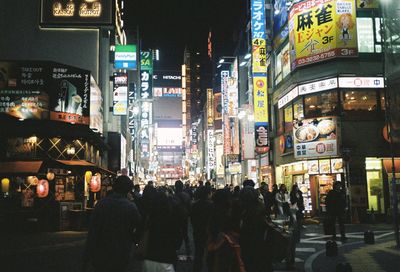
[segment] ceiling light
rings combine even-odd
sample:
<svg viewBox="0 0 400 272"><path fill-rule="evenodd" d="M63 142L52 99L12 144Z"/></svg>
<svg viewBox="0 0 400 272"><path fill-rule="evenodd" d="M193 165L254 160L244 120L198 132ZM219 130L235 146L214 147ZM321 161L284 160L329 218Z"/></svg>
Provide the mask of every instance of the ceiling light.
<svg viewBox="0 0 400 272"><path fill-rule="evenodd" d="M224 63L224 59L220 59L219 61L219 65L220 64Z"/></svg>
<svg viewBox="0 0 400 272"><path fill-rule="evenodd" d="M252 54L248 53L244 56L244 60L245 58L246 60L250 58L252 56L250 55Z"/></svg>
<svg viewBox="0 0 400 272"><path fill-rule="evenodd" d="M248 63L246 61L242 61L244 62L241 62L239 66L243 67L244 66Z"/></svg>

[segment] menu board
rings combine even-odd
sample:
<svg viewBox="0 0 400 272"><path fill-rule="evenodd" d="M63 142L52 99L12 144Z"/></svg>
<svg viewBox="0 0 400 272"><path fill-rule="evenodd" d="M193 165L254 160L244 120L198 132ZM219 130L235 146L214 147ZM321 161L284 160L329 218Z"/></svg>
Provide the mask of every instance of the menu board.
<svg viewBox="0 0 400 272"><path fill-rule="evenodd" d="M341 158L337 158L335 159L331 159L331 169L332 173L343 173L343 160Z"/></svg>
<svg viewBox="0 0 400 272"><path fill-rule="evenodd" d="M319 160L319 170L320 174L327 174L331 173L330 162L330 160L329 159L325 159L323 160Z"/></svg>
<svg viewBox="0 0 400 272"><path fill-rule="evenodd" d="M311 161L307 161L308 174L311 175L319 174L319 164L318 160L309 160Z"/></svg>
<svg viewBox="0 0 400 272"><path fill-rule="evenodd" d="M294 152L295 158L314 158L332 156L337 156L337 135L338 137L337 121L337 117L319 117L321 118L307 119L303 120L294 125L293 133L294 141Z"/></svg>

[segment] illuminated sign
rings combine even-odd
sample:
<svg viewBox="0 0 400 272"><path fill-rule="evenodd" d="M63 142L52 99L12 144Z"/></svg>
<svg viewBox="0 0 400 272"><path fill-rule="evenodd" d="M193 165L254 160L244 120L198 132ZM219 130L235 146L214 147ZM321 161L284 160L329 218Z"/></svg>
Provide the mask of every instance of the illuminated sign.
<svg viewBox="0 0 400 272"><path fill-rule="evenodd" d="M154 87L153 89L154 97L181 97L182 95L182 89L180 88L176 88L158 87Z"/></svg>
<svg viewBox="0 0 400 272"><path fill-rule="evenodd" d="M40 22L42 26L60 27L91 26L113 25L114 17L113 19L114 1L108 0L41 0L41 18Z"/></svg>
<svg viewBox="0 0 400 272"><path fill-rule="evenodd" d="M229 77L228 80L227 92L228 98L228 102L227 113L229 117L237 117L238 113L238 83L237 78L231 77Z"/></svg>
<svg viewBox="0 0 400 272"><path fill-rule="evenodd" d="M268 124L268 109L267 86L266 77L253 77L253 86L254 90L253 94L254 98L254 111L255 129L255 133L256 151L260 154L267 152L269 149Z"/></svg>
<svg viewBox="0 0 400 272"><path fill-rule="evenodd" d="M137 55L136 49L136 45L116 45L115 48L115 54L114 67L117 69L137 70L137 58L136 53Z"/></svg>
<svg viewBox="0 0 400 272"><path fill-rule="evenodd" d="M298 87L296 87L294 88L278 100L278 109L280 109L288 103L290 102L297 97L298 97L299 94Z"/></svg>
<svg viewBox="0 0 400 272"><path fill-rule="evenodd" d="M181 147L182 145L183 139L182 128L162 128L158 127L157 130L157 148L162 148L168 146L174 146Z"/></svg>
<svg viewBox="0 0 400 272"><path fill-rule="evenodd" d="M213 127L214 123L214 99L213 90L211 89L207 89L207 126L209 127Z"/></svg>
<svg viewBox="0 0 400 272"><path fill-rule="evenodd" d="M227 114L228 112L228 106L229 102L228 93L228 83L229 71L225 70L223 71L221 71L221 86L222 104L222 110L223 108L222 114Z"/></svg>
<svg viewBox="0 0 400 272"><path fill-rule="evenodd" d="M357 46L356 19L356 10L354 0L308 0L294 4L290 12L289 19L289 38L292 50L291 55L292 67L293 69L297 67L314 63L337 57L354 57L358 55Z"/></svg>
<svg viewBox="0 0 400 272"><path fill-rule="evenodd" d="M300 85L298 87L299 91L299 95L304 95L319 92L325 91L326 90L335 89L338 87L338 83L337 78L329 78L331 79L327 79L314 82Z"/></svg>
<svg viewBox="0 0 400 272"><path fill-rule="evenodd" d="M144 51L139 55L141 55L140 78L140 98L145 99L149 99L153 97L153 77L152 56L151 51Z"/></svg>
<svg viewBox="0 0 400 272"><path fill-rule="evenodd" d="M127 74L119 73L114 76L114 80L113 101L113 114L118 116L123 115L127 115L128 103L128 78Z"/></svg>
<svg viewBox="0 0 400 272"><path fill-rule="evenodd" d="M140 134L138 135L140 139L141 157L142 158L149 158L150 154L150 142L151 138L150 135L149 126L152 122L151 116L152 112L152 103L150 102L142 102L141 106L140 115Z"/></svg>
<svg viewBox="0 0 400 272"><path fill-rule="evenodd" d="M265 5L265 0L251 0L251 26L252 48L252 73L267 73L267 64L266 41L266 28Z"/></svg>
<svg viewBox="0 0 400 272"><path fill-rule="evenodd" d="M339 87L342 88L384 88L384 78L382 77L339 77Z"/></svg>
<svg viewBox="0 0 400 272"><path fill-rule="evenodd" d="M208 150L207 163L207 168L208 178L211 178L211 172L214 168L215 169L216 160L215 147L215 143L214 130L210 129L208 130L207 131L207 139L208 147L207 152Z"/></svg>
<svg viewBox="0 0 400 272"><path fill-rule="evenodd" d="M4 89L0 89L0 113L6 113L20 119L47 119L49 115L49 98L47 93L39 91L29 90L20 90Z"/></svg>

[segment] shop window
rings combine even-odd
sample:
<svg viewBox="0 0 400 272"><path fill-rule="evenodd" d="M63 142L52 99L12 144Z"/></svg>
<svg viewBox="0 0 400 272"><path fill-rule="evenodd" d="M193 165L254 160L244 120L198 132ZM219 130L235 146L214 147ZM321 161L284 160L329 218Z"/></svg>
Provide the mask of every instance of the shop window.
<svg viewBox="0 0 400 272"><path fill-rule="evenodd" d="M285 132L288 132L292 131L293 127L293 111L292 104L290 104L284 108L284 128Z"/></svg>
<svg viewBox="0 0 400 272"><path fill-rule="evenodd" d="M382 168L382 164L380 159L366 159L366 168L367 172L366 174L367 180L368 202L368 210L370 211L374 210L374 212L381 213L385 213L384 204L384 193L383 189Z"/></svg>
<svg viewBox="0 0 400 272"><path fill-rule="evenodd" d="M377 110L377 94L376 90L351 90L342 92L342 102L343 110L349 112L356 113L360 113L364 114L369 112L374 114Z"/></svg>
<svg viewBox="0 0 400 272"><path fill-rule="evenodd" d="M290 74L290 60L289 47L289 43L287 43L279 52L276 56L275 65L275 85L276 85L283 80L286 76Z"/></svg>
<svg viewBox="0 0 400 272"><path fill-rule="evenodd" d="M379 96L381 109L382 111L386 110L385 92L385 91L383 88L380 92L380 98Z"/></svg>
<svg viewBox="0 0 400 272"><path fill-rule="evenodd" d="M304 119L304 114L303 99L301 98L297 100L293 103L293 112L294 120L300 120Z"/></svg>
<svg viewBox="0 0 400 272"><path fill-rule="evenodd" d="M304 100L304 109L306 118L333 115L337 115L338 96L336 91L330 91L332 92L319 93L321 94L310 96L306 96Z"/></svg>

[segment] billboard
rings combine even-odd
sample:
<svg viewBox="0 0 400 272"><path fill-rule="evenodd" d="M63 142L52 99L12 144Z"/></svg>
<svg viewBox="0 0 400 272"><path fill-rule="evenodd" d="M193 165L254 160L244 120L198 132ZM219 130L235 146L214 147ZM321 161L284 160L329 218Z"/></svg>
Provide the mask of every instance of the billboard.
<svg viewBox="0 0 400 272"><path fill-rule="evenodd" d="M47 61L16 61L14 62L0 62L0 99L2 107L1 111L22 119L45 119L49 118L52 120L89 125L90 121L90 73L89 71L66 65Z"/></svg>
<svg viewBox="0 0 400 272"><path fill-rule="evenodd" d="M102 93L93 77L91 75L90 84L90 128L97 132L101 133L102 135L103 131L103 104Z"/></svg>
<svg viewBox="0 0 400 272"><path fill-rule="evenodd" d="M227 88L228 102L227 113L229 117L237 117L238 113L238 82L237 78L233 77L229 77L227 81L228 81Z"/></svg>
<svg viewBox="0 0 400 272"><path fill-rule="evenodd" d="M211 89L207 89L207 105L206 103L207 111L207 126L208 128L212 128L214 125L214 99L213 90Z"/></svg>
<svg viewBox="0 0 400 272"><path fill-rule="evenodd" d="M127 115L128 105L128 75L124 73L117 73L114 77L113 103L113 114L118 116Z"/></svg>
<svg viewBox="0 0 400 272"><path fill-rule="evenodd" d="M179 87L174 88L170 87L154 87L153 89L153 93L154 97L181 97L182 95L182 89Z"/></svg>
<svg viewBox="0 0 400 272"><path fill-rule="evenodd" d="M115 48L114 68L119 69L136 70L137 68L137 56L136 45L116 45Z"/></svg>
<svg viewBox="0 0 400 272"><path fill-rule="evenodd" d="M180 150L182 149L183 137L182 128L166 128L162 127L162 128L158 127L156 133L157 145L157 149L162 150Z"/></svg>
<svg viewBox="0 0 400 272"><path fill-rule="evenodd" d="M167 70L157 70L159 71L154 71L153 78L153 83L154 87L168 87L177 88L177 87L181 88L182 86L182 78L181 71Z"/></svg>
<svg viewBox="0 0 400 272"><path fill-rule="evenodd" d="M358 53L356 26L356 10L354 0L307 0L293 5L289 17L289 39L291 47L291 53L292 69L297 67L314 63L338 57L356 57Z"/></svg>
<svg viewBox="0 0 400 272"><path fill-rule="evenodd" d="M300 123L294 125L293 133L294 145L294 155L296 159L325 157L338 155L338 136L337 117L319 117L321 118L305 119Z"/></svg>
<svg viewBox="0 0 400 272"><path fill-rule="evenodd" d="M74 27L81 26L85 27L106 26L112 26L114 21L114 5L115 1L109 0L41 0L41 4L40 11L41 9L40 25L47 27Z"/></svg>
<svg viewBox="0 0 400 272"><path fill-rule="evenodd" d="M274 25L273 26L273 33L274 37L279 34L283 26L287 23L288 17L287 0L274 0L274 4L273 9L274 10L273 21Z"/></svg>
<svg viewBox="0 0 400 272"><path fill-rule="evenodd" d="M155 122L164 121L169 121L178 120L181 124L182 116L182 101L180 98L162 97L158 97L154 98L154 116Z"/></svg>

